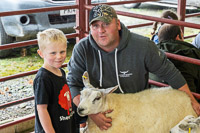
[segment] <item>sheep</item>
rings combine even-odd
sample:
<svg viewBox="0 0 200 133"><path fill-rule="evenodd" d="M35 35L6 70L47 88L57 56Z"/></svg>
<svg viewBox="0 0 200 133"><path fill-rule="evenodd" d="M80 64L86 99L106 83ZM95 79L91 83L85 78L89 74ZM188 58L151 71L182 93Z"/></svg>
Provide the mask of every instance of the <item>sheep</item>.
<svg viewBox="0 0 200 133"><path fill-rule="evenodd" d="M174 127L170 130L170 133L200 133L200 117L196 118L194 116L190 115L187 116Z"/></svg>
<svg viewBox="0 0 200 133"><path fill-rule="evenodd" d="M112 118L112 126L107 130L100 130L92 120L88 116L88 128L87 132L90 133L102 133L100 132L109 133L156 133L154 132L161 133L169 133L171 128L180 122L185 116L190 115L197 117L197 115L193 109L189 96L184 92L167 87L148 89L137 93L127 94L121 94L111 93L118 88L118 86L112 87L105 89L99 89L94 87L90 84L89 77L87 71L83 75L83 81L85 88L81 91L80 102L77 109L77 112L80 116L84 116L101 112L104 112L108 110L114 110L110 113L105 115Z"/></svg>

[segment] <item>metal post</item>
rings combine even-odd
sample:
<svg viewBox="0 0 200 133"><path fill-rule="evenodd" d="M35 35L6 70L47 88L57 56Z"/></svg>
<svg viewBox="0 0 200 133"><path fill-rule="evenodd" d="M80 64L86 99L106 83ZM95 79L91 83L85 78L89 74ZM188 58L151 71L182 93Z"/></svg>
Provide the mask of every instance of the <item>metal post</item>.
<svg viewBox="0 0 200 133"><path fill-rule="evenodd" d="M76 0L76 4L78 4L78 9L76 11L76 25L75 29L77 34L78 32L79 36L79 37L76 38L76 42L77 42L84 37L85 27L86 23L85 25L86 22L85 17L85 0Z"/></svg>
<svg viewBox="0 0 200 133"><path fill-rule="evenodd" d="M90 32L89 31L89 10L86 9L86 13L85 11L86 17L86 33ZM91 5L91 0L86 0L86 6L89 5Z"/></svg>
<svg viewBox="0 0 200 133"><path fill-rule="evenodd" d="M177 14L180 16L180 21L185 21L186 5L186 0L178 0ZM182 25L181 28L184 34L184 28Z"/></svg>

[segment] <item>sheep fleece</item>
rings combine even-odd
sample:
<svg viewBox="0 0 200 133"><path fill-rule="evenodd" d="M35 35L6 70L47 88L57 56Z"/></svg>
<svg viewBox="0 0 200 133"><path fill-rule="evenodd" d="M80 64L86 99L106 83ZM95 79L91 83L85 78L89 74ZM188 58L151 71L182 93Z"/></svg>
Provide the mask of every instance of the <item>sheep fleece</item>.
<svg viewBox="0 0 200 133"><path fill-rule="evenodd" d="M197 116L192 107L190 99L188 95L184 92L173 89L168 89L164 88L164 89L159 88L157 89L149 89L138 93L132 94L118 94L112 93L107 95L106 97L108 105L108 109L113 109L112 113L107 114L107 117L112 117L112 127L107 130L101 131L93 122L89 117L88 121L88 132L91 133L103 133L101 132L108 133L169 133L170 129L180 122L184 117L188 115L192 115Z"/></svg>

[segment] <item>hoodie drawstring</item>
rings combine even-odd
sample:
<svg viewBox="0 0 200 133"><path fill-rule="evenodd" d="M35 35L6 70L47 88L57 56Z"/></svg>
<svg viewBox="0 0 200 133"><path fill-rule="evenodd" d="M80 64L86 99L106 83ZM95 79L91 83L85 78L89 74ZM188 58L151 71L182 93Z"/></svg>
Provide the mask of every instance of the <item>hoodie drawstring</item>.
<svg viewBox="0 0 200 133"><path fill-rule="evenodd" d="M117 59L117 53L118 49L116 47L115 54L115 69L117 80L118 85L121 92L122 93L124 93L121 87L119 80L118 70ZM100 87L102 87L102 60L100 51L98 50L99 57L100 63Z"/></svg>
<svg viewBox="0 0 200 133"><path fill-rule="evenodd" d="M100 63L100 87L102 87L102 60L100 51L98 49Z"/></svg>
<svg viewBox="0 0 200 133"><path fill-rule="evenodd" d="M115 63L116 73L117 81L119 88L122 94L123 93L124 93L121 87L119 80L118 70L118 66L117 63L118 65L117 60L117 55L118 49L116 47L115 54Z"/></svg>

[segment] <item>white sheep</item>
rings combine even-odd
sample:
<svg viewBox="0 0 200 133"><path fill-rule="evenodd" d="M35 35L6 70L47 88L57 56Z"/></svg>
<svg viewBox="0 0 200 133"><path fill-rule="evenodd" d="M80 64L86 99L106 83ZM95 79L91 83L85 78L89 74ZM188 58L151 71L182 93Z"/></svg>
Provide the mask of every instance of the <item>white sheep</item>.
<svg viewBox="0 0 200 133"><path fill-rule="evenodd" d="M170 133L200 133L200 117L196 118L194 116L190 115L187 116L174 127L170 130Z"/></svg>
<svg viewBox="0 0 200 133"><path fill-rule="evenodd" d="M190 115L197 116L192 107L190 97L184 92L167 87L151 89L146 90L138 93L130 94L122 94L110 93L117 89L117 86L106 89L101 89L95 88L91 85L89 81L89 77L86 71L83 76L83 80L85 87L81 92L80 101L77 111L80 116L84 116L101 112L104 112L110 109L114 111L105 115L112 118L112 126L107 130L101 131L92 120L88 117L88 133L99 133L103 132L108 133L169 133L171 128L178 124L182 120L183 120L185 116Z"/></svg>

